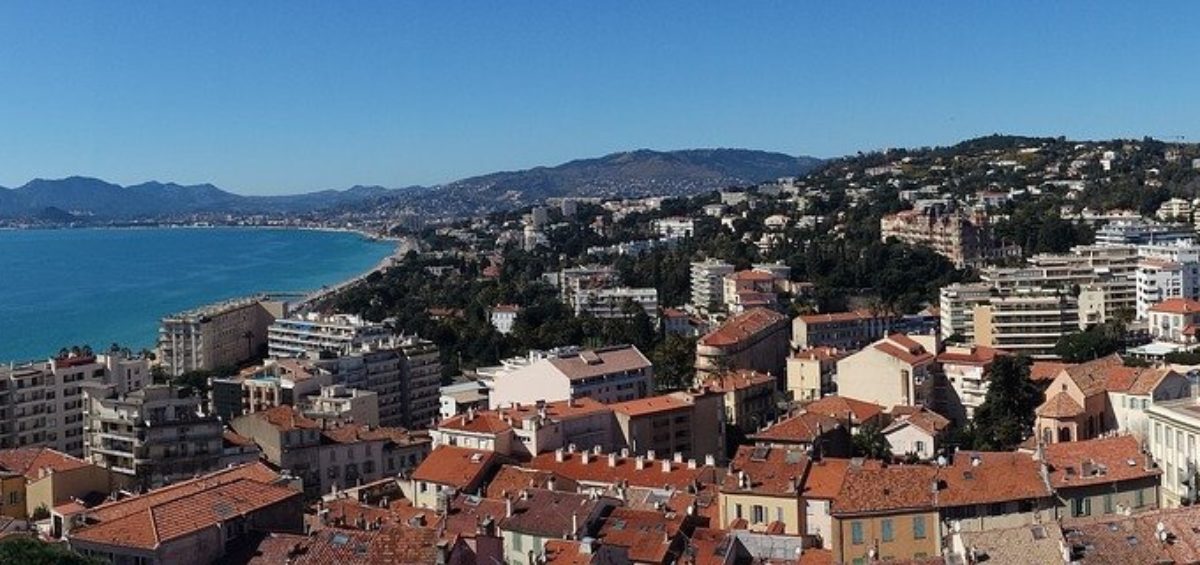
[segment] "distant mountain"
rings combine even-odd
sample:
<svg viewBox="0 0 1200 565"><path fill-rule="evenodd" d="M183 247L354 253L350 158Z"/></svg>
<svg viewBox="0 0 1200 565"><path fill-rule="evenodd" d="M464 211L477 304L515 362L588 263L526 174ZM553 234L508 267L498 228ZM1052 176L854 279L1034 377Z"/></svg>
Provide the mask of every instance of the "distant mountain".
<svg viewBox="0 0 1200 565"><path fill-rule="evenodd" d="M420 197L441 208L479 208L518 207L539 202L549 197L577 196L584 197L624 197L644 195L687 195L740 185L747 185L789 176L801 176L823 163L817 158L745 149L702 149L671 151L642 150L614 153L598 158L576 160L552 167L539 167L519 171L494 173L465 179L444 185Z"/></svg>
<svg viewBox="0 0 1200 565"><path fill-rule="evenodd" d="M376 186L356 186L343 190L329 190L286 196L241 196L209 184L183 185L153 181L125 187L94 178L77 176L56 180L36 179L14 189L0 188L0 218L58 218L120 220L174 217L206 213L304 213L333 209L368 209L382 206L415 208L440 214L465 213L518 207L561 196L622 197L645 195L684 195L741 185L748 185L781 177L803 175L823 162L819 159L744 149L702 149L664 152L645 150L610 154L600 158L576 160L556 166L497 173L464 179L434 188L415 186L395 189Z"/></svg>

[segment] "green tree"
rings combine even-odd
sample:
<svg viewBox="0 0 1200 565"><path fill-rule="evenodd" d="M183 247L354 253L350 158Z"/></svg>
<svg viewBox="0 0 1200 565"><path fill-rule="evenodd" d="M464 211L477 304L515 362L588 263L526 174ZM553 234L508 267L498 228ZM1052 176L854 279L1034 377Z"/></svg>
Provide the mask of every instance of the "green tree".
<svg viewBox="0 0 1200 565"><path fill-rule="evenodd" d="M1119 351L1123 345L1124 327L1119 321L1096 325L1084 331L1063 335L1055 345L1055 353L1066 362L1075 363L1093 360Z"/></svg>
<svg viewBox="0 0 1200 565"><path fill-rule="evenodd" d="M1015 448L1028 437L1034 424L1036 407L1042 402L1042 392L1029 378L1031 361L1025 356L1001 356L996 359L991 368L988 390L983 403L976 411L974 421L974 448L980 449L1008 451Z"/></svg>
<svg viewBox="0 0 1200 565"><path fill-rule="evenodd" d="M656 389L660 391L682 389L691 386L694 379L695 339L676 335L669 335L653 349L650 355L654 368Z"/></svg>
<svg viewBox="0 0 1200 565"><path fill-rule="evenodd" d="M890 445L879 426L875 424L864 424L852 438L853 449L856 456L865 457L873 459L890 460L892 456Z"/></svg>
<svg viewBox="0 0 1200 565"><path fill-rule="evenodd" d="M13 536L0 541L0 563L9 563L27 565L104 565L104 561L88 557L72 552L63 545L43 542L33 537L19 536Z"/></svg>

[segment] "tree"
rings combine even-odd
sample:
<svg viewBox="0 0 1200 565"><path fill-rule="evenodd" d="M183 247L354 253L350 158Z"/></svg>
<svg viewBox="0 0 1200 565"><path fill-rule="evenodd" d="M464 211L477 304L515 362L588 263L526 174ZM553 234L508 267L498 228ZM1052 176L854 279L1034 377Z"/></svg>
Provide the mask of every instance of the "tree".
<svg viewBox="0 0 1200 565"><path fill-rule="evenodd" d="M20 563L24 565L103 565L104 561L74 553L61 544L53 544L40 541L36 538L23 536L12 536L0 541L0 563Z"/></svg>
<svg viewBox="0 0 1200 565"><path fill-rule="evenodd" d="M656 389L660 391L682 389L691 386L694 378L695 339L672 334L668 336L654 348L650 355L654 370Z"/></svg>
<svg viewBox="0 0 1200 565"><path fill-rule="evenodd" d="M1055 345L1055 353L1066 362L1077 363L1093 360L1117 352L1123 346L1124 325L1117 321L1113 321L1091 327L1084 331L1063 335Z"/></svg>
<svg viewBox="0 0 1200 565"><path fill-rule="evenodd" d="M875 424L864 424L854 436L852 442L855 455L873 459L890 460L892 456L890 445L879 426Z"/></svg>
<svg viewBox="0 0 1200 565"><path fill-rule="evenodd" d="M973 442L976 449L1008 451L1014 449L1030 435L1035 419L1035 410L1042 400L1042 392L1029 378L1031 361L1025 356L999 356L993 363L989 377L988 390L983 403L975 412Z"/></svg>

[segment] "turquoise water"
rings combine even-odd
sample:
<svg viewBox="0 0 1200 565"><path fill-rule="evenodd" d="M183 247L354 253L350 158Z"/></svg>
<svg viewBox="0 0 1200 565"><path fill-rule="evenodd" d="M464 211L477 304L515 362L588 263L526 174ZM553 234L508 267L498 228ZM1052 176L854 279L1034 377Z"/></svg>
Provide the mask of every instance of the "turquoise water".
<svg viewBox="0 0 1200 565"><path fill-rule="evenodd" d="M153 347L160 317L220 300L266 291L309 291L337 283L367 271L392 252L392 243L371 241L356 234L299 230L218 228L165 228L157 229L95 229L0 231L0 362L45 358L65 346L88 344L99 350L115 342L135 350Z"/></svg>

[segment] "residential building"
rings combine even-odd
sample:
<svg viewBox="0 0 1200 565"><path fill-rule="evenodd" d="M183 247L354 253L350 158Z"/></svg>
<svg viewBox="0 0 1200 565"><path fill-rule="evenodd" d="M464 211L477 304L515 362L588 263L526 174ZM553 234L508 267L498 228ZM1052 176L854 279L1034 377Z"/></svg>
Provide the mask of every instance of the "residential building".
<svg viewBox="0 0 1200 565"><path fill-rule="evenodd" d="M300 534L304 532L302 493L278 484L279 476L261 464L256 463L224 470L91 508L79 514L79 524L70 528L66 538L71 549L86 556L112 563L158 565L205 565L220 561L252 533L272 531Z"/></svg>
<svg viewBox="0 0 1200 565"><path fill-rule="evenodd" d="M1195 562L1200 554L1200 532L1196 531L1195 525L1200 519L1200 507L1166 509L1125 516L1117 516L1074 526L1066 531L1070 550L1067 560L1072 563L1182 563Z"/></svg>
<svg viewBox="0 0 1200 565"><path fill-rule="evenodd" d="M735 267L731 264L710 259L705 261L691 263L691 305L701 312L706 313L717 307L723 302L724 282L724 276L735 272Z"/></svg>
<svg viewBox="0 0 1200 565"><path fill-rule="evenodd" d="M1055 357L1054 348L1061 336L1081 330L1077 299L1068 291L1056 289L1018 289L1011 292L991 297L987 304L976 306L974 312L975 344L1001 349L1017 354L1024 354L1036 359Z"/></svg>
<svg viewBox="0 0 1200 565"><path fill-rule="evenodd" d="M1111 437L1046 445L1043 450L1048 479L1057 500L1059 517L1066 523L1076 523L1095 518L1139 513L1158 508L1160 476L1162 472L1149 454L1144 452L1137 438L1129 434Z"/></svg>
<svg viewBox="0 0 1200 565"><path fill-rule="evenodd" d="M465 412L469 409L484 410L488 407L489 390L486 384L478 380L468 379L442 386L439 390L439 418L443 420Z"/></svg>
<svg viewBox="0 0 1200 565"><path fill-rule="evenodd" d="M528 565L538 565L538 556L546 552L546 542L567 539L579 540L592 539L598 534L602 519L621 501L606 497L594 497L581 494L539 489L525 489L514 499L506 499L506 515L499 520L498 528L503 534L505 563Z"/></svg>
<svg viewBox="0 0 1200 565"><path fill-rule="evenodd" d="M939 511L943 537L949 536L952 532L977 531L1049 523L1055 518L1056 502L1044 476L1042 463L1033 455L1023 452L970 452L958 451L951 458L942 460L946 465L931 465L935 487L933 494L935 503Z"/></svg>
<svg viewBox="0 0 1200 565"><path fill-rule="evenodd" d="M301 411L308 417L323 423L336 425L345 424L360 424L368 426L380 426L379 417L378 395L374 392L350 388L340 385L322 386L318 394L308 396L304 402L300 403Z"/></svg>
<svg viewBox="0 0 1200 565"><path fill-rule="evenodd" d="M699 337L709 332L709 324L706 320L682 310L673 308L664 308L662 314L663 332L668 335L679 335L685 337Z"/></svg>
<svg viewBox="0 0 1200 565"><path fill-rule="evenodd" d="M611 406L621 439L620 447L637 456L649 453L670 454L680 458L700 458L710 456L722 461L725 451L725 419L724 394L702 390L697 392L683 391L618 403Z"/></svg>
<svg viewBox="0 0 1200 565"><path fill-rule="evenodd" d="M931 460L937 456L943 439L950 425L950 420L936 413L926 409L921 409L913 413L897 417L888 425L881 430L893 455L900 457L910 456L920 460Z"/></svg>
<svg viewBox="0 0 1200 565"><path fill-rule="evenodd" d="M813 401L836 392L835 380L837 364L846 354L832 347L819 346L797 352L786 360L786 389L791 400L801 402Z"/></svg>
<svg viewBox="0 0 1200 565"><path fill-rule="evenodd" d="M1138 319L1147 319L1151 306L1172 298L1182 298L1192 300L1200 300L1200 245L1193 240L1179 240L1169 243L1145 244L1138 247L1139 258L1136 276L1136 309Z"/></svg>
<svg viewBox="0 0 1200 565"><path fill-rule="evenodd" d="M144 487L160 486L219 468L223 451L223 425L216 416L202 412L203 399L171 385L151 385L127 394L119 394L112 385L85 386L84 393L84 459L96 465L122 475Z"/></svg>
<svg viewBox="0 0 1200 565"><path fill-rule="evenodd" d="M755 308L732 317L716 329L698 340L696 348L696 379L700 380L731 370L745 369L768 374L782 382L785 377L789 335L788 319L781 314L764 308Z"/></svg>
<svg viewBox="0 0 1200 565"><path fill-rule="evenodd" d="M1168 243L1176 241L1195 239L1195 229L1186 224L1164 224L1142 219L1136 220L1118 220L1110 222L1100 227L1095 234L1095 243L1099 245L1137 245L1153 243Z"/></svg>
<svg viewBox="0 0 1200 565"><path fill-rule="evenodd" d="M768 421L774 420L776 413L776 395L778 388L778 379L766 374L744 370L725 373L709 377L698 383L697 387L724 395L725 423L736 426L744 432L756 430Z"/></svg>
<svg viewBox="0 0 1200 565"><path fill-rule="evenodd" d="M824 415L840 422L852 433L858 433L862 426L869 425L881 428L886 424L885 408L881 405L844 396L828 396L803 405L803 410L808 413Z"/></svg>
<svg viewBox="0 0 1200 565"><path fill-rule="evenodd" d="M712 526L724 529L749 530L753 532L771 532L779 534L801 535L808 532L806 504L803 496L804 488L812 462L804 449L800 447L740 446L719 489L720 522Z"/></svg>
<svg viewBox="0 0 1200 565"><path fill-rule="evenodd" d="M282 405L298 405L305 397L319 393L322 387L329 386L335 381L332 373L317 370L309 361L287 358L269 360L261 366L250 367L231 377L209 379L209 396L214 413L226 421L242 414L255 412Z"/></svg>
<svg viewBox="0 0 1200 565"><path fill-rule="evenodd" d="M478 494L483 486L484 482L498 467L502 457L492 451L475 450L452 446L442 445L432 451L413 472L405 493L406 497L412 501L414 507L436 510L445 509L449 499L457 493Z"/></svg>
<svg viewBox="0 0 1200 565"><path fill-rule="evenodd" d="M162 318L158 340L158 359L168 375L175 376L191 371L234 367L261 354L267 343L268 329L277 318L286 317L286 304L259 296L229 301Z"/></svg>
<svg viewBox="0 0 1200 565"><path fill-rule="evenodd" d="M124 478L78 458L44 447L27 447L12 449L0 450L0 515L22 520L31 518L35 513L44 512L48 516L51 509L76 499L98 496L102 497L127 485Z"/></svg>
<svg viewBox="0 0 1200 565"><path fill-rule="evenodd" d="M1149 329L1151 337L1156 340L1170 343L1191 345L1196 343L1197 332L1200 328L1200 301L1191 300L1182 298L1172 298L1153 305L1148 309Z"/></svg>
<svg viewBox="0 0 1200 565"><path fill-rule="evenodd" d="M652 227L662 238L683 238L692 237L695 231L694 220L690 218L682 217L669 217L652 221Z"/></svg>
<svg viewBox="0 0 1200 565"><path fill-rule="evenodd" d="M573 306L576 302L575 296L586 290L596 290L615 287L619 284L619 275L615 269L608 266L593 265L564 269L556 273L549 273L542 276L559 289L561 302Z"/></svg>
<svg viewBox="0 0 1200 565"><path fill-rule="evenodd" d="M489 313L489 318L492 325L498 332L504 335L510 334L513 330L516 319L520 312L520 307L516 305L506 304L499 304L492 308Z"/></svg>
<svg viewBox="0 0 1200 565"><path fill-rule="evenodd" d="M626 443L617 429L613 405L607 405L588 398L552 402L540 402L491 410L468 409L465 413L442 420L431 434L434 446L447 445L490 451L522 460L571 445L587 450L598 448L614 452L618 445Z"/></svg>
<svg viewBox="0 0 1200 565"><path fill-rule="evenodd" d="M981 215L971 215L958 211L946 211L941 207L931 207L924 210L909 210L883 216L880 222L882 241L894 238L907 244L929 247L960 267L973 263L987 254L987 219Z"/></svg>
<svg viewBox="0 0 1200 565"><path fill-rule="evenodd" d="M658 321L658 294L655 288L614 287L582 290L572 295L572 306L577 316L590 316L602 319L619 319L632 317L640 310L650 318L652 324L656 326Z"/></svg>
<svg viewBox="0 0 1200 565"><path fill-rule="evenodd" d="M344 489L416 468L431 448L428 435L390 427L376 427L359 424L344 424L340 426L326 426L306 416L293 406L280 406L233 419L228 425L238 434L253 440L262 451L263 458L277 467L302 480L305 492L310 495L322 495L334 489Z"/></svg>
<svg viewBox="0 0 1200 565"><path fill-rule="evenodd" d="M934 336L919 336L911 337L897 332L837 362L838 392L840 396L862 400L885 406L902 405L925 405L934 401L932 389L936 364Z"/></svg>
<svg viewBox="0 0 1200 565"><path fill-rule="evenodd" d="M944 404L947 413L957 421L963 423L974 418L975 411L983 404L987 393L991 368L997 357L1007 353L990 347L976 345L968 347L948 347L936 357L950 389Z"/></svg>
<svg viewBox="0 0 1200 565"><path fill-rule="evenodd" d="M440 408L439 393L442 369L438 347L431 342L416 336L398 336L363 345L362 349L335 358L312 361L318 371L332 373L332 383L377 393L379 406L380 425L390 427L403 427L407 429L422 429L436 422Z"/></svg>
<svg viewBox="0 0 1200 565"><path fill-rule="evenodd" d="M884 468L851 464L845 475L840 491L830 505L831 525L829 544L834 562L863 564L876 560L916 560L940 555L942 543L935 492L930 486L935 484L936 470L928 466L892 466Z"/></svg>
<svg viewBox="0 0 1200 565"><path fill-rule="evenodd" d="M988 303L990 299L994 288L988 283L955 283L940 289L939 296L940 331L943 340L947 340L954 336L961 337L965 343L971 343L974 339L974 307Z"/></svg>
<svg viewBox="0 0 1200 565"><path fill-rule="evenodd" d="M777 292L780 281L773 273L756 269L738 271L727 274L722 278L723 289L722 294L722 300L726 312L733 314L740 313L750 308L760 307L775 308L778 303Z"/></svg>
<svg viewBox="0 0 1200 565"><path fill-rule="evenodd" d="M1196 450L1197 438L1200 434L1200 396L1175 400L1158 402L1148 408L1146 412L1151 431L1147 440L1156 464L1162 470L1161 487L1161 502L1163 507L1170 508L1200 502L1200 458Z"/></svg>
<svg viewBox="0 0 1200 565"><path fill-rule="evenodd" d="M549 402L588 397L603 403L619 402L646 397L652 389L652 364L634 345L624 345L592 350L567 349L538 359L522 367L495 375L489 401L491 409L525 403L532 406L540 400Z"/></svg>
<svg viewBox="0 0 1200 565"><path fill-rule="evenodd" d="M810 349L819 346L826 346L848 351L855 350L883 337L899 322L899 317L885 314L875 314L865 310L857 310L850 312L802 315L793 319L792 338L792 348L798 350Z"/></svg>
<svg viewBox="0 0 1200 565"><path fill-rule="evenodd" d="M278 319L267 329L268 353L271 358L300 357L318 358L322 352L342 355L359 348L365 343L377 341L391 336L393 332L382 324L369 322L356 315L344 314L325 314L310 312L291 317Z"/></svg>
<svg viewBox="0 0 1200 565"><path fill-rule="evenodd" d="M844 420L815 412L804 411L782 419L747 437L757 445L784 448L800 448L814 454L814 457L848 457L851 453L851 430Z"/></svg>

